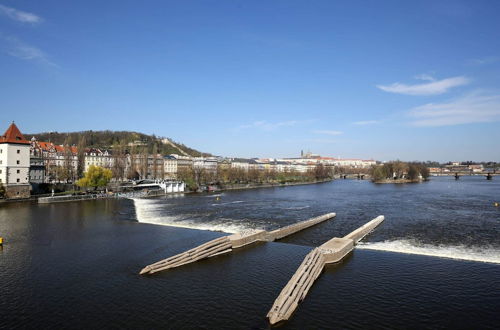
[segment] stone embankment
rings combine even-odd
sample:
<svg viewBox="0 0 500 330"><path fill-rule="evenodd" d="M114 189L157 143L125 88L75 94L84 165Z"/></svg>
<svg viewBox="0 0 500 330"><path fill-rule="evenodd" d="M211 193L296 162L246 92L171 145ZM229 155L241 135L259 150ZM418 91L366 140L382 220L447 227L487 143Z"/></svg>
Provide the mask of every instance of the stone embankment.
<svg viewBox="0 0 500 330"><path fill-rule="evenodd" d="M224 253L230 252L234 249L258 242L262 242L272 241L280 239L317 224L337 216L335 213L329 213L269 232L262 230L251 230L215 239L192 249L144 267L139 274L153 274L157 272L177 267L203 259L215 256Z"/></svg>
<svg viewBox="0 0 500 330"><path fill-rule="evenodd" d="M384 216L379 216L366 224L347 235L342 238L334 238L328 241L319 247L312 250L306 257L295 273L283 289L270 310L267 315L270 323L274 324L288 320L300 303L305 297L314 282L319 276L325 264L330 263L338 262L353 250L355 244L357 243L380 224L384 220Z"/></svg>
<svg viewBox="0 0 500 330"><path fill-rule="evenodd" d="M72 201L89 200L101 198L105 198L99 195L66 195L64 196L58 196L42 197L38 198L38 203L44 204L44 203L65 202Z"/></svg>

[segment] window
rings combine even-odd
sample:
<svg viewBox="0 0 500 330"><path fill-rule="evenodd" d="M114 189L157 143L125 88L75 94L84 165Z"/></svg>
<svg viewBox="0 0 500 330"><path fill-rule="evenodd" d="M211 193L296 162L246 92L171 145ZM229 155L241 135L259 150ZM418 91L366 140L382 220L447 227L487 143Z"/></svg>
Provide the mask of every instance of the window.
<svg viewBox="0 0 500 330"><path fill-rule="evenodd" d="M20 164L20 161L18 160L15 162L18 164Z"/></svg>
<svg viewBox="0 0 500 330"><path fill-rule="evenodd" d="M19 182L20 182L20 179L18 177L16 181Z"/></svg>
<svg viewBox="0 0 500 330"><path fill-rule="evenodd" d="M20 172L19 168L17 171L18 175Z"/></svg>
<svg viewBox="0 0 500 330"><path fill-rule="evenodd" d="M20 154L20 150L18 148L17 153L18 154Z"/></svg>

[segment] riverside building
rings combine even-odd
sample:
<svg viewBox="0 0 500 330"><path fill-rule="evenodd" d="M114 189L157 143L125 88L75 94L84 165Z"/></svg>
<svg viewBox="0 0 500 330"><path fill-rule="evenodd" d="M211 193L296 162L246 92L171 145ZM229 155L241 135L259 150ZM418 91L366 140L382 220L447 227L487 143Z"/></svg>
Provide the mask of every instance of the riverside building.
<svg viewBox="0 0 500 330"><path fill-rule="evenodd" d="M30 142L26 140L16 125L12 121L12 123L0 138L0 182L5 188L5 197L13 199L18 198L30 198L30 192L29 176L30 166Z"/></svg>

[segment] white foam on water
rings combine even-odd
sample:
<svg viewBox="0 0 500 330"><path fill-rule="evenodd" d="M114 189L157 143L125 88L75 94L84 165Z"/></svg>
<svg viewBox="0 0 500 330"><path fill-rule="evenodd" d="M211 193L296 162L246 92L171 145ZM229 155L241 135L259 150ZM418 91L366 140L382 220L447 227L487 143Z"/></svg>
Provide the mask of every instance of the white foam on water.
<svg viewBox="0 0 500 330"><path fill-rule="evenodd" d="M245 201L234 201L230 202L218 203L210 204L213 206L220 206L232 204L242 203Z"/></svg>
<svg viewBox="0 0 500 330"><path fill-rule="evenodd" d="M237 223L241 220L227 219L220 219L217 221L213 221L202 223L190 221L183 221L178 225L173 225L178 227L194 229L203 230L223 232L232 234L237 233L248 231L257 230L261 228L253 228L244 223Z"/></svg>
<svg viewBox="0 0 500 330"><path fill-rule="evenodd" d="M393 240L395 241L371 242L365 243L361 242L355 247L362 249L393 252L400 253L413 254L437 257L482 262L500 264L500 250L496 248L488 246L484 247L469 247L461 245L437 245L423 244L410 240Z"/></svg>
<svg viewBox="0 0 500 330"><path fill-rule="evenodd" d="M310 208L310 206L302 206L300 207L291 207L285 208L283 209L290 210L300 210L308 208Z"/></svg>
<svg viewBox="0 0 500 330"><path fill-rule="evenodd" d="M247 230L260 229L249 227L250 224L244 220L222 219L211 220L210 222L205 222L193 221L197 215L195 214L166 215L161 210L165 211L166 204L153 200L144 199L133 199L135 207L138 222L167 226L192 229L214 231L229 233L235 233Z"/></svg>

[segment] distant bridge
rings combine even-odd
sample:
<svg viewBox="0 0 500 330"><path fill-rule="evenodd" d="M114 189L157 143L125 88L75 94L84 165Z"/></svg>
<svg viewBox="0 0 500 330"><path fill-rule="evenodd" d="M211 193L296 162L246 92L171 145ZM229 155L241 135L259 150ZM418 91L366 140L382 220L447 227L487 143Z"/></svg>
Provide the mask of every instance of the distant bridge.
<svg viewBox="0 0 500 330"><path fill-rule="evenodd" d="M362 180L369 179L371 178L369 174L339 174L338 177L340 179L358 179Z"/></svg>

